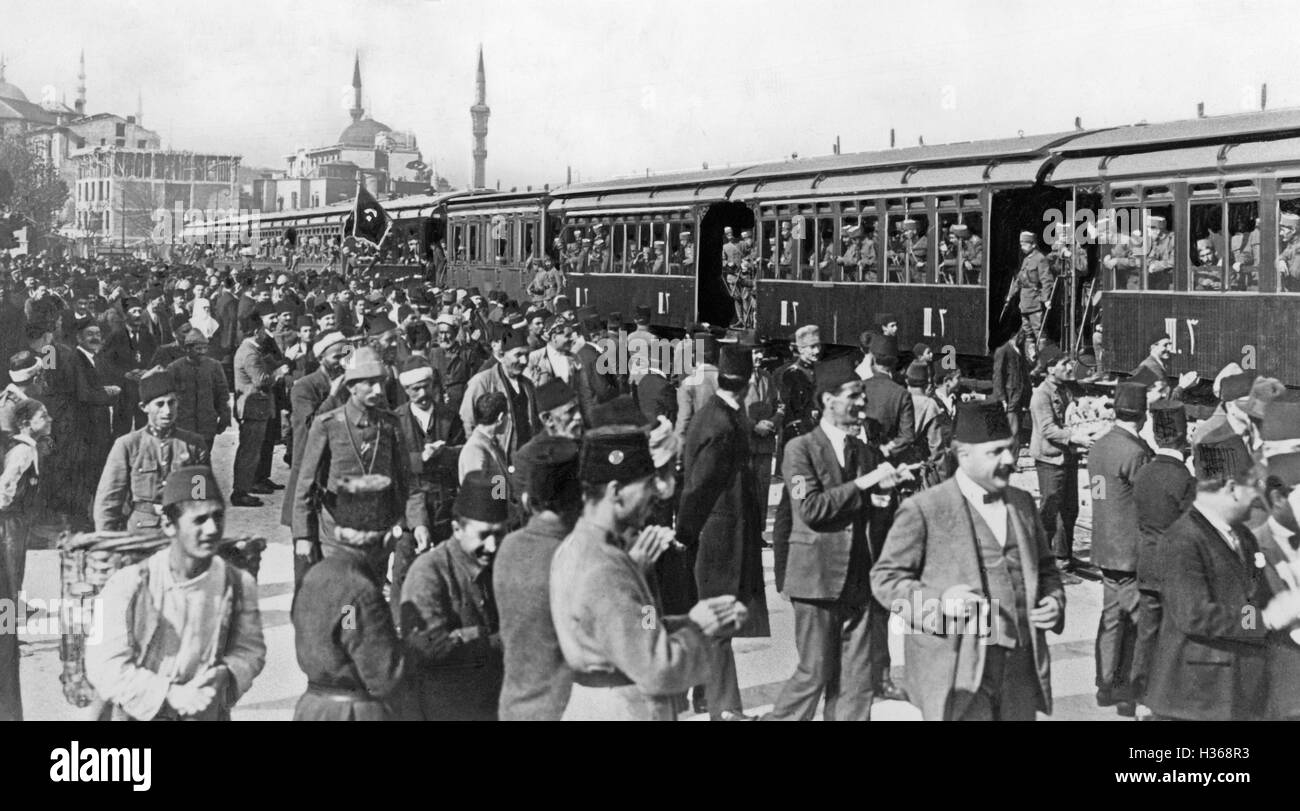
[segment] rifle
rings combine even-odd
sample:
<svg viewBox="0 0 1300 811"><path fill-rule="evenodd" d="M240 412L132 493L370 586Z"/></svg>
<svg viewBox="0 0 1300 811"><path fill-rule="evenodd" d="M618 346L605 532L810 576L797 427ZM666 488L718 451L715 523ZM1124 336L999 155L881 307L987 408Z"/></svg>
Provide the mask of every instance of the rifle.
<svg viewBox="0 0 1300 811"><path fill-rule="evenodd" d="M1060 277L1054 278L1044 305L1044 312L1037 335L1035 337L1035 341L1041 342L1041 338L1051 312L1053 302L1056 288Z"/></svg>
<svg viewBox="0 0 1300 811"><path fill-rule="evenodd" d="M1010 306L1016 292L1016 288L1013 282L1013 286L1009 289L998 319L999 324L1004 320L1008 307Z"/></svg>

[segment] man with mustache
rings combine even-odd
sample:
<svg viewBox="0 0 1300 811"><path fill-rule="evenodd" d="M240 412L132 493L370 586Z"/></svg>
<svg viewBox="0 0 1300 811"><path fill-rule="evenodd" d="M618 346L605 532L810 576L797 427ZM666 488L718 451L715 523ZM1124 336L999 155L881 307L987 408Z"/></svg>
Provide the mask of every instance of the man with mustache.
<svg viewBox="0 0 1300 811"><path fill-rule="evenodd" d="M83 318L74 323L77 347L71 354L71 368L67 375L71 396L71 406L65 431L59 432L56 424L55 440L66 449L67 496L66 505L73 530L80 531L93 529L91 508L99 478L112 444L110 407L117 403L122 389L115 385L101 385L101 362L98 356L104 345L100 325L92 318Z"/></svg>
<svg viewBox="0 0 1300 811"><path fill-rule="evenodd" d="M496 720L504 667L498 615L492 589L492 562L499 542L506 534L510 508L493 477L482 471L472 471L462 483L453 508L452 538L414 560L401 589L400 628L411 655L418 699L420 720Z"/></svg>
<svg viewBox="0 0 1300 811"><path fill-rule="evenodd" d="M114 443L100 477L94 505L96 531L130 531L148 533L161 527L161 501L166 477L174 468L208 464L207 442L201 436L177 427L178 405L175 376L167 370L144 376L138 386L140 408L146 415L147 425L118 438Z"/></svg>
<svg viewBox="0 0 1300 811"><path fill-rule="evenodd" d="M501 442L508 462L516 450L530 440L539 431L534 385L523 373L527 364L528 352L526 338L521 330L509 329L503 338L501 362L495 366L484 370L469 380L460 407L460 415L467 437L477 425L473 408L482 394L495 391L505 396L507 403L505 418L500 430Z"/></svg>
<svg viewBox="0 0 1300 811"><path fill-rule="evenodd" d="M161 496L161 530L172 542L142 562L121 569L110 577L100 595L104 619L102 643L85 646L86 677L107 703L112 720L229 720L231 707L249 688L264 666L266 649L263 637L256 584L251 575L230 565L216 553L224 535L224 499L210 467L179 467L168 476Z"/></svg>
<svg viewBox="0 0 1300 811"><path fill-rule="evenodd" d="M870 576L875 599L911 627L904 641L908 692L927 720L1034 720L1036 711L1051 714L1050 654L1044 632L1060 632L1064 625L1065 592L1032 496L1008 484L1016 463L1011 454L1012 436L1003 405L995 401L963 403L958 406L953 442L958 468L953 477L902 502Z"/></svg>

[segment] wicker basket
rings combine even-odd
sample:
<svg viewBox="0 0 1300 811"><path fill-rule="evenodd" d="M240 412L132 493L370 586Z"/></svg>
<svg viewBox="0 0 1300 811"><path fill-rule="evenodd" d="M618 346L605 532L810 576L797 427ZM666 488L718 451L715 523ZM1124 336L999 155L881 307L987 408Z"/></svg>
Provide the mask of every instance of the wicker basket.
<svg viewBox="0 0 1300 811"><path fill-rule="evenodd" d="M62 668L60 679L66 699L76 707L87 707L97 701L96 692L85 677L85 637L79 630L94 622L95 600L109 578L120 569L142 561L169 544L171 540L161 535L135 535L125 532L93 532L62 535L59 541L62 592L60 626L63 630L60 645ZM246 570L256 579L260 567L261 554L266 546L266 539L250 537L226 539L218 551L228 562Z"/></svg>

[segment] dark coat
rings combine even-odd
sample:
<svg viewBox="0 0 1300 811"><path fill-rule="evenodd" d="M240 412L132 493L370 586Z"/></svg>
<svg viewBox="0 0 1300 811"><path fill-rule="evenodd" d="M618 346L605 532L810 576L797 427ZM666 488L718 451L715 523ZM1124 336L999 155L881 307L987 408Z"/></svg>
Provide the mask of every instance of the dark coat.
<svg viewBox="0 0 1300 811"><path fill-rule="evenodd" d="M98 480L113 441L109 409L118 400L105 390L100 370L90 362L78 348L70 353L74 391L66 434L55 439L58 445L66 448L72 477L74 505L89 512Z"/></svg>
<svg viewBox="0 0 1300 811"><path fill-rule="evenodd" d="M413 529L418 526L428 527L435 543L450 536L451 505L458 487L458 461L462 446L444 445L427 461L423 459L424 444L439 441L446 442L455 420L445 420L434 410L429 432L425 432L407 401L393 412L401 429L404 450L410 463L409 478L410 493L406 505L407 527Z"/></svg>
<svg viewBox="0 0 1300 811"><path fill-rule="evenodd" d="M684 544L696 547L695 573L700 599L732 594L749 609L749 619L740 636L770 636L762 563L762 527L757 524L757 486L752 468L749 436L752 429L746 417L715 394L691 420L683 452L682 496L677 519L677 532Z"/></svg>
<svg viewBox="0 0 1300 811"><path fill-rule="evenodd" d="M1133 482L1138 471L1149 462L1151 454L1145 442L1125 429L1115 426L1097 440L1089 451L1087 464L1093 504L1092 563L1101 568L1135 573L1138 559L1139 525Z"/></svg>
<svg viewBox="0 0 1300 811"><path fill-rule="evenodd" d="M1273 634L1268 652L1268 671L1269 695L1268 716L1272 719L1287 719L1300 717L1300 644L1292 637L1290 632L1278 632ZM1290 588L1278 573L1276 566L1289 561L1279 544L1287 541L1280 541L1274 533L1270 522L1254 530L1260 552L1266 564L1262 571L1271 593L1277 594Z"/></svg>
<svg viewBox="0 0 1300 811"><path fill-rule="evenodd" d="M672 382L663 374L651 372L644 375L634 386L634 396L641 411L648 422L655 422L658 416L664 416L675 425L677 414L677 404L676 389Z"/></svg>
<svg viewBox="0 0 1300 811"><path fill-rule="evenodd" d="M569 699L573 677L561 651L551 613L549 579L551 561L556 550L572 528L552 513L533 517L526 526L506 536L494 560L492 580L500 617L500 631L504 652L504 680L499 702L500 720L560 720Z"/></svg>
<svg viewBox="0 0 1300 811"><path fill-rule="evenodd" d="M219 362L205 355L196 363L184 356L167 366L175 378L178 403L177 427L197 433L209 441L231 425L229 391L224 371Z"/></svg>
<svg viewBox="0 0 1300 811"><path fill-rule="evenodd" d="M1166 530L1159 544L1162 616L1146 699L1147 705L1159 715L1189 720L1249 720L1263 716L1267 697L1266 652L1268 635L1259 614L1272 596L1261 570L1253 565L1257 546L1249 532L1239 530L1245 560L1237 556L1205 517L1194 507Z"/></svg>
<svg viewBox="0 0 1300 811"><path fill-rule="evenodd" d="M312 686L368 694L372 701L313 700L307 695L300 702L293 720L387 720L391 715L384 706L399 698L403 671L403 651L377 576L368 569L359 550L332 545L326 557L307 571L291 609L298 665Z"/></svg>
<svg viewBox="0 0 1300 811"><path fill-rule="evenodd" d="M969 699L979 687L985 666L986 640L973 633L954 635L936 633L929 613L947 588L960 584L979 586L983 578L977 536L970 510L955 477L903 501L871 575L874 596L884 607L895 609L912 630L904 637L909 694L929 721L960 715L959 701ZM1065 592L1032 495L1010 487L1006 492L1009 528L1018 539L1027 606L1034 607L1043 597L1055 597L1062 611L1053 632L1060 633L1065 621ZM1038 711L1050 714L1052 707L1050 656L1044 629L1034 629L1033 646L1040 689Z"/></svg>
<svg viewBox="0 0 1300 811"><path fill-rule="evenodd" d="M994 352L993 379L993 399L1002 402L1013 410L1024 410L1028 409L1032 388L1030 373L1030 365L1023 352L1004 343Z"/></svg>
<svg viewBox="0 0 1300 811"><path fill-rule="evenodd" d="M223 290L211 303L210 312L212 316L218 323L218 329L211 337L209 352L219 359L232 357L241 337L238 325L238 310L240 301L228 291Z"/></svg>
<svg viewBox="0 0 1300 811"><path fill-rule="evenodd" d="M491 568L477 568L453 537L415 559L403 581L400 611L403 636L412 657L411 684L416 692L422 720L495 720L504 670L497 611L492 592ZM478 628L480 634L474 640L460 642L451 636L453 630Z"/></svg>
<svg viewBox="0 0 1300 811"><path fill-rule="evenodd" d="M124 376L127 372L146 368L160 345L142 324L139 331L139 340L133 339L128 328L124 326L112 332L106 339L102 350L96 358L97 362L107 363L107 379L119 385L125 380Z"/></svg>
<svg viewBox="0 0 1300 811"><path fill-rule="evenodd" d="M293 443L289 481L286 488L286 494L294 493L300 464L306 445L306 441L311 424L321 405L330 396L331 380L322 368L300 379L294 383L290 396L291 406L291 434L299 440ZM293 497L286 497L282 504L281 525L292 527Z"/></svg>
<svg viewBox="0 0 1300 811"><path fill-rule="evenodd" d="M872 496L886 495L874 488L862 492L851 479L846 479L828 435L820 426L811 432L795 438L785 447L781 474L790 491L792 522L788 551L781 555L786 562L784 571L777 573L777 580L785 594L793 599L814 600L840 600L855 606L864 605L871 598L867 575L880 550L886 528L881 520L889 508L876 508ZM853 478L875 469L883 460L882 453L870 446L859 442L859 466ZM866 521L867 550L854 549L853 526L855 520Z"/></svg>
<svg viewBox="0 0 1300 811"><path fill-rule="evenodd" d="M1133 496L1136 506L1141 539L1138 551L1137 574L1139 588L1150 591L1159 591L1160 579L1157 544L1165 530L1186 512L1195 498L1196 481L1183 462L1168 455L1157 453L1150 463L1139 469L1133 480Z"/></svg>
<svg viewBox="0 0 1300 811"><path fill-rule="evenodd" d="M911 396L906 388L883 376L874 376L863 382L867 400L864 410L869 418L878 425L878 436L872 437L873 443L882 446L892 443L897 447L906 449L912 447L915 441L915 415Z"/></svg>

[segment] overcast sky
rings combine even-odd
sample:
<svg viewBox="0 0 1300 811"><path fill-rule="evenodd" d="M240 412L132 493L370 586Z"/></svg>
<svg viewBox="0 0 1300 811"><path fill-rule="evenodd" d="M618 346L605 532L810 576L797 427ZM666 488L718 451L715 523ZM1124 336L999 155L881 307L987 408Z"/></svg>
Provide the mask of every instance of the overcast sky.
<svg viewBox="0 0 1300 811"><path fill-rule="evenodd" d="M141 92L145 122L172 148L243 154L245 164L278 168L296 147L334 144L348 121L353 50L360 50L367 112L394 129L414 131L425 158L455 185L464 185L471 171L470 115L477 48L484 45L490 108L487 178L505 188L563 182L567 165L584 181L655 170L687 169L829 153L838 134L845 152L885 148L893 126L900 145L947 142L1066 130L1081 115L1085 128L1192 117L1200 100L1210 115L1257 108L1260 82L1267 82L1269 107L1300 106L1299 2L1238 0L1055 3L965 0L734 2L711 0L364 0L230 0L196 3L169 0L0 0L0 47L8 64L7 78L38 102L45 87L73 104L79 49L86 49L89 111L133 115Z"/></svg>

